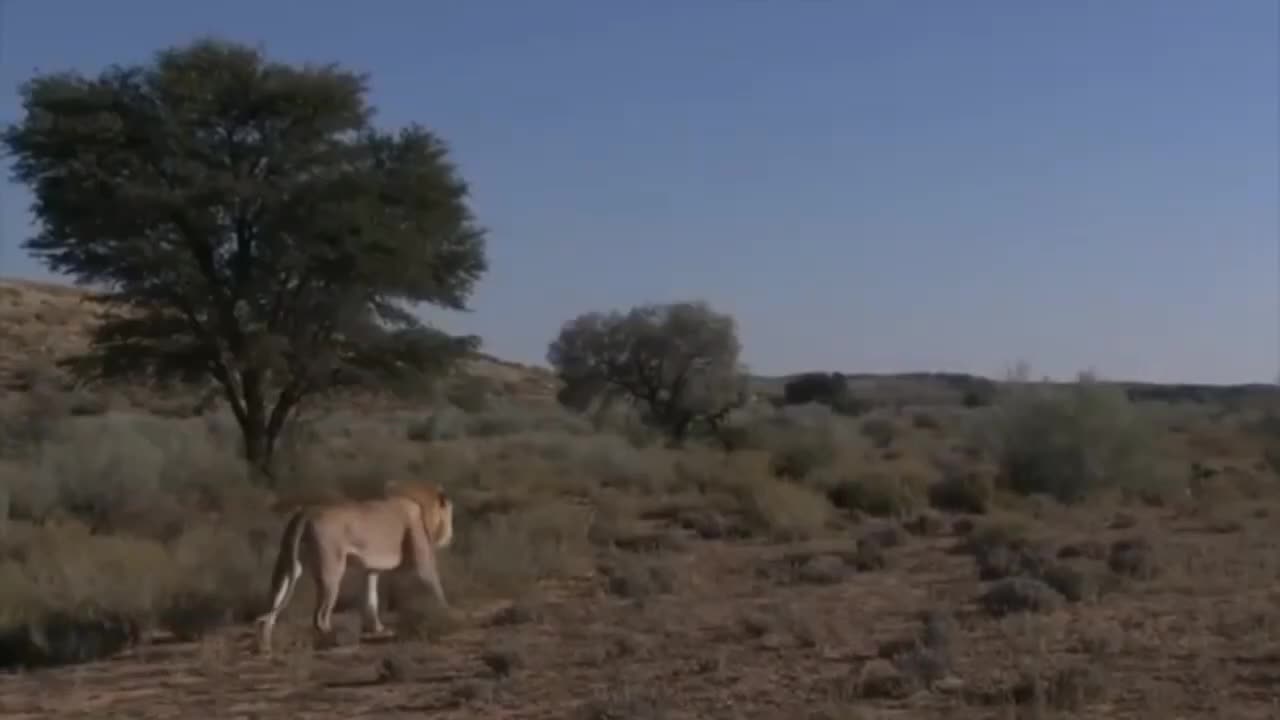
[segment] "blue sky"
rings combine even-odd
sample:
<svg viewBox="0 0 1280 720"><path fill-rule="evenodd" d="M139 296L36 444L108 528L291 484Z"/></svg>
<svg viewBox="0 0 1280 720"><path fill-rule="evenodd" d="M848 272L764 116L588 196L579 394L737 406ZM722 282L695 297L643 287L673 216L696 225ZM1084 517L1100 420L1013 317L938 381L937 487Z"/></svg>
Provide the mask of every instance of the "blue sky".
<svg viewBox="0 0 1280 720"><path fill-rule="evenodd" d="M997 375L1020 359L1055 377L1093 366L1106 377L1211 382L1274 381L1280 364L1279 5L1275 0L968 0L651 0L644 2L573 0L380 0L365 5L331 0L197 3L142 1L0 0L0 120L17 118L16 86L36 70L98 70L112 62L144 62L153 50L207 34L258 44L280 60L335 61L369 73L381 124L420 121L442 133L474 190L474 209L490 231L491 266L466 316L428 316L449 329L480 333L488 351L515 360L539 362L561 322L582 311L701 297L738 318L746 362L758 372L955 370ZM46 276L17 246L31 232L27 192L9 183L0 200L0 275Z"/></svg>

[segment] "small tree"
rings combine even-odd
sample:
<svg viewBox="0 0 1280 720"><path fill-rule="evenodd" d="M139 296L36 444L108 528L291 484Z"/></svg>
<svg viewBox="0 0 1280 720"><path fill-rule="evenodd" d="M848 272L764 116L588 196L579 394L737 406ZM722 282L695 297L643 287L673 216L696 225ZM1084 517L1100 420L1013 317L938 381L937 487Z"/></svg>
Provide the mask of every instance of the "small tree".
<svg viewBox="0 0 1280 720"><path fill-rule="evenodd" d="M729 412L746 402L746 384L738 361L740 346L733 317L716 312L703 302L640 305L626 312L586 313L566 323L548 349L548 359L565 385L559 396L563 404L581 410L597 400L620 398L641 405L647 422L665 432L675 446L683 443L692 427L703 423L716 432Z"/></svg>
<svg viewBox="0 0 1280 720"><path fill-rule="evenodd" d="M413 302L461 310L486 266L484 232L475 225L466 203L467 190L438 138L417 124L393 133L373 128L365 78L332 65L296 67L269 61L252 48L208 39L158 52L149 66L111 67L93 79L69 72L36 76L22 87L25 116L3 133L17 180L33 188L39 232L23 246L47 266L99 291L108 306L88 353L71 361L74 371L99 378L142 376L161 379L216 380L242 428L246 458L265 470L282 429L303 399L336 385L432 372L478 343L476 337L452 338L423 326L409 310Z"/></svg>

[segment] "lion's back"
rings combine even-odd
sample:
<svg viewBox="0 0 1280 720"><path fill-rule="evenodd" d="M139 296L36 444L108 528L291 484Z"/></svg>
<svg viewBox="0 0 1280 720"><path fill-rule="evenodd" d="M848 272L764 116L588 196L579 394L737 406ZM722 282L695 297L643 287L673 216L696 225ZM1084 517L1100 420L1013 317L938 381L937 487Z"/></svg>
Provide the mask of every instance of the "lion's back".
<svg viewBox="0 0 1280 720"><path fill-rule="evenodd" d="M397 498L379 499L333 503L309 510L312 529L325 544L340 544L346 549L363 552L375 551L381 553L398 554L402 545L405 533L419 511L413 503Z"/></svg>

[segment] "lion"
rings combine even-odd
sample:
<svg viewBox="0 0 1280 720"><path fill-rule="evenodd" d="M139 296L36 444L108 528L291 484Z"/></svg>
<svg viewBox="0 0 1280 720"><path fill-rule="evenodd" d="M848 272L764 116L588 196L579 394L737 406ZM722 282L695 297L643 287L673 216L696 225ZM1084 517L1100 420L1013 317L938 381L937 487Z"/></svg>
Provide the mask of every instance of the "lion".
<svg viewBox="0 0 1280 720"><path fill-rule="evenodd" d="M440 581L435 552L450 545L453 538L453 504L440 487L426 484L405 484L391 487L384 498L359 501L335 501L294 510L283 531L271 582L270 609L254 621L259 630L259 647L264 652L270 652L272 633L278 617L291 598L304 572L312 572L318 595L312 623L319 638L330 639L332 634L331 620L348 560L353 558L365 571L364 628L380 635L386 632L378 613L378 575L409 564L446 611L450 608Z"/></svg>

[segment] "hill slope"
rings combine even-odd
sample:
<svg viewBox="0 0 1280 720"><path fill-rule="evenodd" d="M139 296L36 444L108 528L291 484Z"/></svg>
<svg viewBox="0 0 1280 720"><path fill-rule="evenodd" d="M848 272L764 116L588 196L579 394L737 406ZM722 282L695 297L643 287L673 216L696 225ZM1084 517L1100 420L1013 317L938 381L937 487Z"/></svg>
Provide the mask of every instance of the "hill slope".
<svg viewBox="0 0 1280 720"><path fill-rule="evenodd" d="M89 298L86 292L73 286L18 279L0 279L0 387L16 391L24 390L30 384L27 378L33 370L42 371L51 367L57 359L83 351L87 346L99 304ZM550 370L506 361L479 352L463 362L458 374L464 378L480 379L496 391L521 398L544 399L553 397L558 383Z"/></svg>

